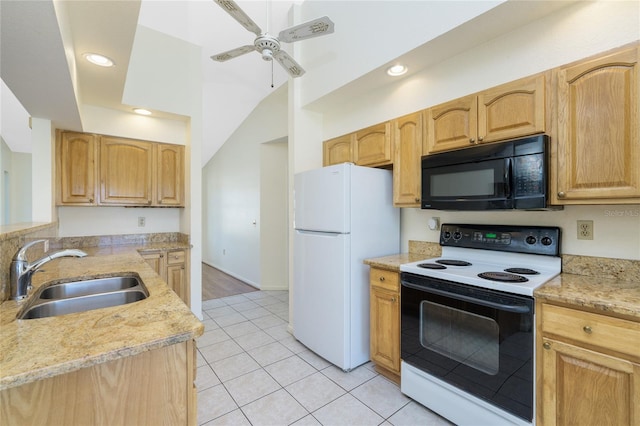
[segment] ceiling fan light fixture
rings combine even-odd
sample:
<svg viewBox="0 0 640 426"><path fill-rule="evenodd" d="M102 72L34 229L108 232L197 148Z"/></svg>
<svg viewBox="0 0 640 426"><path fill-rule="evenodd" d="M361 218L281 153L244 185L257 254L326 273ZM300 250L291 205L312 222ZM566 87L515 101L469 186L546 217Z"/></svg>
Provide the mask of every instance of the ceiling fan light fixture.
<svg viewBox="0 0 640 426"><path fill-rule="evenodd" d="M141 108L134 108L133 111L138 114L147 116L152 115L152 112L148 110Z"/></svg>
<svg viewBox="0 0 640 426"><path fill-rule="evenodd" d="M84 53L84 58L91 63L103 67L111 67L115 66L114 61L106 56L95 53Z"/></svg>
<svg viewBox="0 0 640 426"><path fill-rule="evenodd" d="M387 74L390 76L399 76L404 75L408 71L407 67L401 64L397 64L392 66L387 69Z"/></svg>

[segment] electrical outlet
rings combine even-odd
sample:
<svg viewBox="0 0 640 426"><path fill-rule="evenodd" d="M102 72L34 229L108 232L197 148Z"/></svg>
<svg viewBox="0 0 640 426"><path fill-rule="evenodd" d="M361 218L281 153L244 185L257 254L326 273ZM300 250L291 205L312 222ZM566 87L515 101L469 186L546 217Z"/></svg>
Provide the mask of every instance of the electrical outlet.
<svg viewBox="0 0 640 426"><path fill-rule="evenodd" d="M146 223L146 218L144 217L138 217L138 227L145 227Z"/></svg>
<svg viewBox="0 0 640 426"><path fill-rule="evenodd" d="M593 240L593 220L577 220L577 238L580 240Z"/></svg>

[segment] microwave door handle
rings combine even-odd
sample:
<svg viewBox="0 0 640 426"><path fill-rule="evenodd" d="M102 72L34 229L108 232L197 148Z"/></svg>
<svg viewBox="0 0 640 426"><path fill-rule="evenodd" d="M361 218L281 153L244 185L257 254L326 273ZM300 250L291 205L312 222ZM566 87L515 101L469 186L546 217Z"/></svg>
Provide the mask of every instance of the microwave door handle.
<svg viewBox="0 0 640 426"><path fill-rule="evenodd" d="M530 312L530 308L525 305L509 305L481 299L451 292L444 290L420 286L414 285L403 281L402 285L406 287L421 291L462 301L469 302L503 311L511 312L521 314L525 314Z"/></svg>
<svg viewBox="0 0 640 426"><path fill-rule="evenodd" d="M504 172L504 182L505 193L507 197L507 198L511 198L511 191L512 169L512 162L511 158L506 158L505 160L504 167L505 165Z"/></svg>

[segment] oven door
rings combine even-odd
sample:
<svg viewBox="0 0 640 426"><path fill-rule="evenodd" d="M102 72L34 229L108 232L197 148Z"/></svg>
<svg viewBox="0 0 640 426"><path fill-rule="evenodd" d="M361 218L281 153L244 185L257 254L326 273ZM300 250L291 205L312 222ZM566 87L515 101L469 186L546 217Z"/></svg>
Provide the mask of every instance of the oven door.
<svg viewBox="0 0 640 426"><path fill-rule="evenodd" d="M403 361L467 393L471 394L521 418L531 421L533 417L534 388L533 355L534 333L533 298L511 294L402 272L401 277L401 356Z"/></svg>

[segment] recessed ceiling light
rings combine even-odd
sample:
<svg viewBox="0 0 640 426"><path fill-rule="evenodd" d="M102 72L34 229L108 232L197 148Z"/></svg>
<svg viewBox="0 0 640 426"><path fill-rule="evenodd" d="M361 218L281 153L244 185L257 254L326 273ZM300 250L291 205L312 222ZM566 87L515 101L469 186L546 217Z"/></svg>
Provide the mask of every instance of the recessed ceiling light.
<svg viewBox="0 0 640 426"><path fill-rule="evenodd" d="M111 67L115 65L114 61L107 57L99 54L93 53L86 53L82 56L84 56L86 60L96 65L103 67Z"/></svg>
<svg viewBox="0 0 640 426"><path fill-rule="evenodd" d="M133 109L134 112L141 115L152 115L152 112L148 110L141 108L137 108Z"/></svg>
<svg viewBox="0 0 640 426"><path fill-rule="evenodd" d="M400 76L406 73L408 69L407 68L407 67L401 64L397 64L397 65L392 66L387 69L387 74L391 76Z"/></svg>

